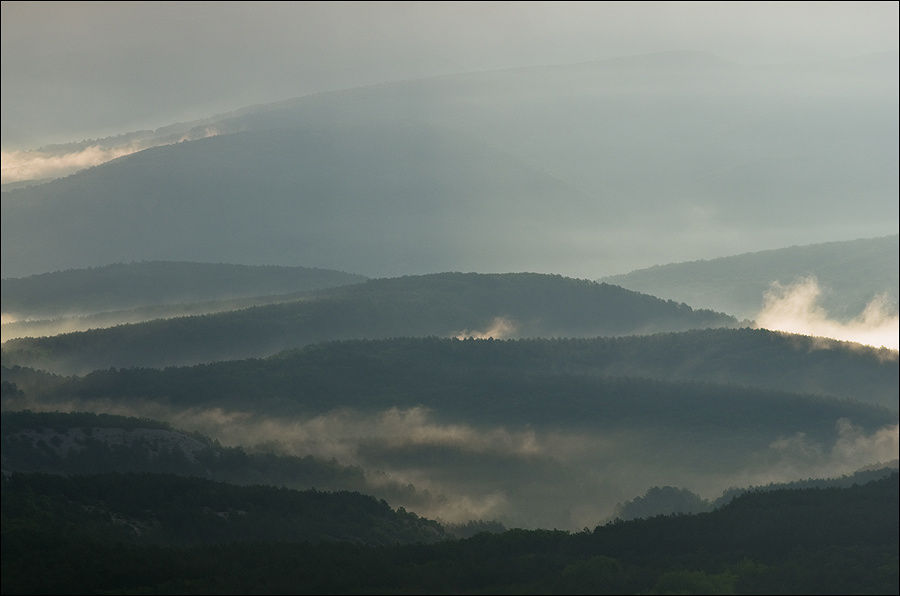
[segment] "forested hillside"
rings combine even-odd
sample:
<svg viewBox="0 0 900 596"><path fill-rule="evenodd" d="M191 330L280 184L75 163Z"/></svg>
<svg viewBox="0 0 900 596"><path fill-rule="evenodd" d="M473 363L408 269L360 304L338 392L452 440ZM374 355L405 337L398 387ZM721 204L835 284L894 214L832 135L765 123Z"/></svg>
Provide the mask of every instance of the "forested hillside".
<svg viewBox="0 0 900 596"><path fill-rule="evenodd" d="M768 492L781 490L837 488L846 488L871 482L896 474L899 463L895 460L884 464L877 464L851 474L833 478L819 478L780 483L771 483L764 486L734 487L727 490L719 497L713 500L707 500L688 490L670 486L653 487L641 495L617 505L614 515L609 519L626 521L641 518L650 518L662 515L697 513L708 512L726 505L736 498L749 492Z"/></svg>
<svg viewBox="0 0 900 596"><path fill-rule="evenodd" d="M180 368L107 370L69 379L20 368L4 368L4 409L73 409L150 416L211 436L232 447L267 442L270 450L362 468L366 475L409 490L393 492L395 503L430 517L458 523L473 519L495 519L509 526L577 528L612 516L615 506L657 485L681 486L711 500L730 487L836 476L897 458L896 362L884 359L879 351L841 345L813 350L800 339L760 330L714 330L637 338L601 338L589 340L463 340L435 338L341 342L312 346L266 359L224 362ZM798 391L801 385L830 379L831 374L861 381L857 401ZM736 379L729 384L716 379L719 374Z"/></svg>
<svg viewBox="0 0 900 596"><path fill-rule="evenodd" d="M193 593L409 593L570 593L619 594L660 593L715 594L892 594L898 591L898 480L896 476L850 488L787 490L743 495L718 511L698 515L665 517L610 524L575 534L549 530L515 531L429 545L370 547L343 544L237 543L188 548L142 546L132 531L130 541L114 546L85 530L63 530L66 516L91 516L69 506L51 511L48 506L65 493L83 500L96 483L118 479L102 477L78 481L16 476L3 480L3 593L131 591ZM17 489L29 485L32 507L23 507L27 499ZM255 491L256 499L269 495L266 491ZM228 522L215 517L223 528Z"/></svg>
<svg viewBox="0 0 900 596"><path fill-rule="evenodd" d="M242 542L309 542L338 541L359 544L394 544L408 542L433 542L447 537L440 525L402 510L394 511L384 502L358 493L342 492L298 491L268 486L240 486L172 475L127 473L115 474L63 476L36 474L14 474L3 478L3 502L4 530L19 538L47 538L56 533L60 541L85 536L110 542L180 545ZM4 551L8 544L4 536Z"/></svg>
<svg viewBox="0 0 900 596"><path fill-rule="evenodd" d="M2 468L4 473L22 472L70 475L100 473L163 473L197 477L240 484L264 484L303 489L315 488L329 490L362 490L369 488L363 471L357 467L341 466L335 462L311 457L297 457L224 446L200 433L187 433L155 420L85 412L71 413L4 411L2 418Z"/></svg>
<svg viewBox="0 0 900 596"><path fill-rule="evenodd" d="M480 274L448 273L373 280L360 284L320 291L314 298L205 316L187 317L37 339L10 340L3 345L3 365L21 365L67 373L82 373L97 369L131 366L164 366L270 355L281 350L333 339L377 338L408 336L441 336L510 337L622 335L736 325L734 318L710 311L695 311L687 306L603 284L557 276L534 274Z"/></svg>
<svg viewBox="0 0 900 596"><path fill-rule="evenodd" d="M752 329L717 329L634 337L492 341L425 338L332 342L281 353L273 357L160 370L97 371L67 383L63 378L6 367L3 376L23 388L33 386L37 395L100 397L141 397L190 404L252 400L257 404L298 399L305 403L316 403L315 392L322 391L321 404L331 403L329 393L340 396L378 394L382 386L385 399L416 400L442 389L436 379L445 377L478 388L477 378L490 375L514 380L537 376L604 382L604 378L654 379L670 382L713 383L848 398L897 410L898 370L896 353L843 342L825 342L806 337ZM407 392L392 392L399 386L409 386Z"/></svg>

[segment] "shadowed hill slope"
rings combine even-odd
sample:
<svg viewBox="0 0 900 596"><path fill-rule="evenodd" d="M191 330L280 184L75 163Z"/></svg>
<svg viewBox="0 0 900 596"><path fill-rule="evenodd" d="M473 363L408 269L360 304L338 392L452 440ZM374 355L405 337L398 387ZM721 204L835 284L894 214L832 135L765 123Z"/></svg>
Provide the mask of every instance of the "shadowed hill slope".
<svg viewBox="0 0 900 596"><path fill-rule="evenodd" d="M16 474L3 478L3 511L5 519L14 519L32 508L46 508L44 521L52 510L71 531L102 536L111 541L124 540L147 544L187 544L278 541L305 542L342 541L360 544L391 544L415 542L433 542L448 537L439 524L404 511L394 511L384 502L358 493L342 492L297 491L269 486L237 486L196 478L155 474L110 474L66 477L37 474Z"/></svg>
<svg viewBox="0 0 900 596"><path fill-rule="evenodd" d="M446 274L372 280L361 284L323 291L301 301L204 316L172 319L37 339L10 340L3 345L3 364L28 366L69 373L112 367L137 366L164 366L268 355L284 349L327 340L411 336L477 336L512 337L621 335L736 325L734 318L709 311L694 311L688 307L605 284L541 274Z"/></svg>
<svg viewBox="0 0 900 596"><path fill-rule="evenodd" d="M4 278L0 284L4 314L19 318L30 318L97 313L107 311L131 309L144 306L241 298L315 290L365 281L362 276L335 271L300 267L250 266L218 263L162 262L137 262L116 264L86 269L60 271L21 278Z"/></svg>
<svg viewBox="0 0 900 596"><path fill-rule="evenodd" d="M52 593L71 588L83 592L171 591L181 593L434 593L447 591L475 593L642 594L652 593L723 594L897 593L898 479L894 477L844 489L790 490L745 495L718 511L698 515L662 517L618 523L574 534L558 531L513 531L436 544L354 549L343 545L260 544L171 549L105 544L88 534L62 536L59 529L27 532L27 526L38 515L19 515L4 527L4 566L3 589L10 593ZM17 547L24 543L41 545L41 557L26 558ZM49 521L62 519L62 511Z"/></svg>

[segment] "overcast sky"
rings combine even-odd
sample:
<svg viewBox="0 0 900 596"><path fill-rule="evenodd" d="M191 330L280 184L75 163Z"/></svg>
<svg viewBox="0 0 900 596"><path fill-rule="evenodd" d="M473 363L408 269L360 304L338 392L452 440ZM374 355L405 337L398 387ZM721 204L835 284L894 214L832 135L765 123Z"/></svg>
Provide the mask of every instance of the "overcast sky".
<svg viewBox="0 0 900 596"><path fill-rule="evenodd" d="M576 62L668 50L707 50L741 63L790 62L827 59L898 50L898 3L630 2L586 3L174 3L2 2L2 145L4 149L33 148L47 143L79 140L198 118L252 104L289 98L317 91L456 72L541 64Z"/></svg>

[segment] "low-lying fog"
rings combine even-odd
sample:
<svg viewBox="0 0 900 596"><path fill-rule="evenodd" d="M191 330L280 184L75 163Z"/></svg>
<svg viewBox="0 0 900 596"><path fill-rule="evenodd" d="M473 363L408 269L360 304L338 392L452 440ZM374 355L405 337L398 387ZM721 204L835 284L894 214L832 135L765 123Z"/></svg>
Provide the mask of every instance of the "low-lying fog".
<svg viewBox="0 0 900 596"><path fill-rule="evenodd" d="M355 410L335 410L313 417L276 417L218 408L181 410L148 402L118 403L96 400L48 403L5 403L5 408L66 411L85 410L164 420L184 430L201 432L227 445L301 456L309 455L365 469L370 492L424 516L454 523L475 519L496 519L508 526L578 529L599 524L614 515L616 505L641 494L653 486L679 486L712 500L728 488L848 474L862 467L898 459L898 426L892 424L868 433L845 418L835 420L834 433L827 442L812 439L802 432L765 438L764 433L741 436L725 433L697 436L675 431L662 434L634 428L605 433L525 426L494 426L440 422L426 408L390 409L367 415Z"/></svg>

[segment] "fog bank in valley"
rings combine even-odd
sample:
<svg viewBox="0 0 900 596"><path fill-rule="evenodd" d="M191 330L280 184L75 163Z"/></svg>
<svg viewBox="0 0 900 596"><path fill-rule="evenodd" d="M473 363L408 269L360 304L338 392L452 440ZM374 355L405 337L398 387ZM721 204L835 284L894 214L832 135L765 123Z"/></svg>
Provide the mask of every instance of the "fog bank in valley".
<svg viewBox="0 0 900 596"><path fill-rule="evenodd" d="M5 402L5 409L27 407L34 410L91 411L164 420L178 428L211 436L225 445L299 456L309 455L363 468L372 492L424 516L456 524L473 519L496 519L511 527L555 527L571 529L594 526L614 514L616 505L655 486L680 486L712 500L728 488L848 474L862 467L898 459L898 425L866 431L845 418L835 420L832 438L816 439L801 431L760 441L761 436L746 432L698 438L690 433L647 431L636 427L602 432L517 424L487 425L474 422L446 422L424 407L391 408L370 414L346 407L313 416L270 416L246 410L214 408L178 408L148 401L86 400L35 402L26 400Z"/></svg>

